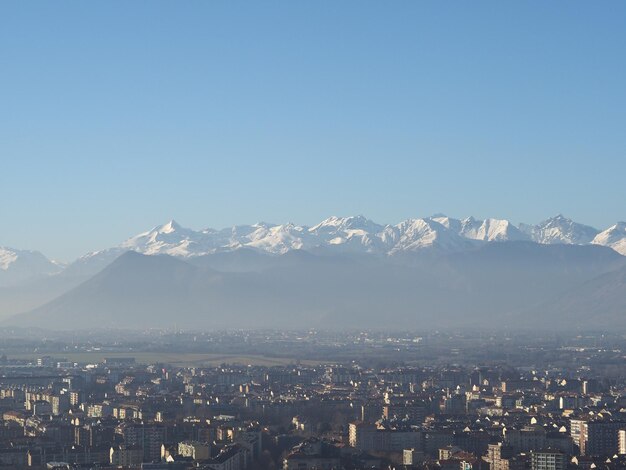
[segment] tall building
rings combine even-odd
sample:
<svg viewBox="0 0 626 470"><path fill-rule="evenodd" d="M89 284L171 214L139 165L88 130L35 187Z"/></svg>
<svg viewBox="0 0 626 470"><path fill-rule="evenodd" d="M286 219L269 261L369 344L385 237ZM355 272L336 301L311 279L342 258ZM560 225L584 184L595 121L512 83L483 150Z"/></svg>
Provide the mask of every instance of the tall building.
<svg viewBox="0 0 626 470"><path fill-rule="evenodd" d="M516 453L525 452L542 449L546 447L546 432L542 426L538 425L529 425L524 427L521 429L505 429L505 441Z"/></svg>
<svg viewBox="0 0 626 470"><path fill-rule="evenodd" d="M584 423L580 439L580 451L581 455L591 456L608 457L618 453L618 432L625 427L625 423L605 420L594 420Z"/></svg>
<svg viewBox="0 0 626 470"><path fill-rule="evenodd" d="M110 452L110 463L113 465L123 467L127 467L140 465L143 461L143 449L140 447L132 447L122 445L122 446L111 447Z"/></svg>
<svg viewBox="0 0 626 470"><path fill-rule="evenodd" d="M532 470L565 470L567 466L567 460L566 456L563 452L556 450L544 450L542 451L533 451L531 454L531 466Z"/></svg>
<svg viewBox="0 0 626 470"><path fill-rule="evenodd" d="M160 458L162 444L166 441L166 428L158 424L137 424L133 423L123 425L120 430L126 445L130 447L139 447L143 449L143 455L144 461L148 462Z"/></svg>
<svg viewBox="0 0 626 470"><path fill-rule="evenodd" d="M489 463L490 470L509 470L509 463L508 459L513 456L513 452L512 448L508 446L501 443L494 444L489 444L488 447L486 459Z"/></svg>

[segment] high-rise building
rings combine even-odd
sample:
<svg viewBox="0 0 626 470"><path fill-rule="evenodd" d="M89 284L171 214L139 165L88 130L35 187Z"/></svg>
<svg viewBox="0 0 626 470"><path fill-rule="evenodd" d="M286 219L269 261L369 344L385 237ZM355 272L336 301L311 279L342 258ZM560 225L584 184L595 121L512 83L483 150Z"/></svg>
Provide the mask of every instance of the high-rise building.
<svg viewBox="0 0 626 470"><path fill-rule="evenodd" d="M580 451L581 455L605 457L604 456L610 457L618 453L618 432L625 427L625 423L621 422L604 420L591 420L583 424L580 442Z"/></svg>
<svg viewBox="0 0 626 470"><path fill-rule="evenodd" d="M535 451L531 453L531 466L532 470L565 470L567 463L566 455L562 452L557 450L545 450L541 451Z"/></svg>

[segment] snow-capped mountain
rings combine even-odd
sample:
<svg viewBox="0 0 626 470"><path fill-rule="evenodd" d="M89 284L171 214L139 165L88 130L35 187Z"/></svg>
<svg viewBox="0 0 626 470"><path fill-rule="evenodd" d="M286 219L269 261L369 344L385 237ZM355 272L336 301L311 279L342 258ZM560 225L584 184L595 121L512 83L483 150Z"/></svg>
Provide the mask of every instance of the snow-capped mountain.
<svg viewBox="0 0 626 470"><path fill-rule="evenodd" d="M333 216L308 229L309 233L323 243L331 246L336 249L347 251L361 251L371 253L384 251L385 244L381 238L381 232L386 228L360 215L351 217L339 217Z"/></svg>
<svg viewBox="0 0 626 470"><path fill-rule="evenodd" d="M357 216L345 217L339 217L333 216L328 218L316 225L310 228L309 231L316 234L329 234L334 235L345 232L345 233L361 235L372 233L379 233L384 227L361 215Z"/></svg>
<svg viewBox="0 0 626 470"><path fill-rule="evenodd" d="M592 227L575 222L560 214L541 222L535 226L521 225L522 229L530 236L532 240L542 244L575 244L579 245L591 243L594 238L600 231Z"/></svg>
<svg viewBox="0 0 626 470"><path fill-rule="evenodd" d="M497 241L512 241L529 240L528 236L515 226L508 220L490 218L482 221L470 217L461 221L459 234L464 237L476 240L480 240L488 242Z"/></svg>
<svg viewBox="0 0 626 470"><path fill-rule="evenodd" d="M595 244L609 247L623 255L626 256L626 222L619 222L602 232L597 234L590 243Z"/></svg>
<svg viewBox="0 0 626 470"><path fill-rule="evenodd" d="M21 282L27 280L60 272L64 266L47 258L41 253L37 251L19 250L6 247L0 247L0 285L7 285Z"/></svg>
<svg viewBox="0 0 626 470"><path fill-rule="evenodd" d="M254 231L247 236L237 240L237 245L253 248L273 254L283 254L291 250L310 249L315 246L314 238L309 233L306 227L296 225L291 223L280 225L256 224Z"/></svg>
<svg viewBox="0 0 626 470"><path fill-rule="evenodd" d="M173 220L132 237L115 247L86 254L68 266L65 273L78 276L93 275L126 251L134 251L148 255L165 254L183 258L188 258L247 248L263 253L278 255L294 250L322 250L340 253L366 253L382 255L397 255L401 253L431 251L441 253L450 253L474 249L486 243L513 241L532 241L543 244L605 245L626 256L626 234L623 221L602 232L590 226L577 223L561 215L550 218L534 226L522 224L518 226L507 220L490 218L482 220L469 217L461 220L438 214L431 217L408 219L394 225L381 225L363 216L330 217L311 227L291 223L277 224L262 222L250 225L239 225L218 230L211 228L196 230L183 227ZM47 260L40 253L22 252L22 258L39 257L38 275L59 272L62 267ZM0 252L0 283L3 273L16 257L15 250L5 250Z"/></svg>
<svg viewBox="0 0 626 470"><path fill-rule="evenodd" d="M431 217L408 219L393 225L382 225L362 216L344 217L330 217L315 225L277 224L263 222L220 229L209 228L198 230L185 228L173 220L131 237L114 247L86 254L67 266L51 261L39 252L0 248L0 315L26 310L56 297L90 279L130 250L145 255L170 255L192 265L227 273L259 272L271 266L302 266L305 270L311 268L304 260L324 258L332 267L361 260L360 255L372 255L366 263L385 263L388 256L391 265L397 264L420 265L423 260L430 266L436 266L440 255L445 256L444 267L455 258L475 267L474 274L487 275L490 267L473 264L475 258L488 257L490 266L497 261L505 265L511 259L525 258L527 253L541 254L549 248L557 258L579 258L585 267L581 272L591 272L597 264L608 263L608 268L621 265L619 254L626 256L626 222L620 222L602 232L559 215L534 226L514 224L504 219L457 219L438 214ZM311 252L300 256L283 258L279 256L294 250ZM405 254L430 254L419 261ZM579 272L577 267L570 274ZM520 241L525 243L502 243Z"/></svg>
<svg viewBox="0 0 626 470"><path fill-rule="evenodd" d="M146 255L165 254L185 258L205 255L223 251L230 251L245 247L271 254L282 254L294 250L309 250L324 248L340 251L387 254L394 254L406 251L418 251L431 248L443 251L452 252L470 248L476 245L472 241L431 218L409 219L396 225L380 225L362 216L349 217L331 217L311 227L297 225L292 223L282 224L259 223L251 225L242 225L220 230L210 228L198 231L182 227L173 220L167 223L128 239L117 247L99 252L90 253L79 260L84 263L118 256L122 252L132 250ZM503 238L493 236L494 240Z"/></svg>
<svg viewBox="0 0 626 470"><path fill-rule="evenodd" d="M535 226L522 224L518 227L508 220L490 218L482 220L471 217L460 220L441 215L424 218L409 219L394 225L382 225L362 216L340 217L330 217L311 227L291 223L277 224L262 222L251 225L241 225L218 230L210 228L197 231L183 227L173 220L128 239L115 248L89 254L74 263L80 266L93 266L95 272L125 251L134 251L144 254L166 254L182 258L187 258L246 248L269 254L278 255L294 250L311 250L322 249L339 252L368 253L387 255L428 250L440 252L456 252L475 248L485 243L512 241L533 241L543 244L587 244L591 243L609 246L624 254L626 237L619 224L607 230L604 236L592 227L577 223L560 215L551 218Z"/></svg>
<svg viewBox="0 0 626 470"><path fill-rule="evenodd" d="M385 239L394 244L388 253L395 254L402 252L411 252L420 251L426 249L434 249L439 251L452 252L460 251L471 248L475 245L469 240L463 237L431 218L423 219L409 219L401 223L394 226L389 226L385 228Z"/></svg>
<svg viewBox="0 0 626 470"><path fill-rule="evenodd" d="M381 311L403 311L405 321L415 315L415 305L433 321L455 311L478 316L491 313L494 305L510 305L510 312L532 308L526 301L543 302L542 309L584 313L595 310L608 322L618 319L625 303L623 277L626 267L626 222L620 222L602 232L559 215L534 226L516 225L505 219L454 218L439 214L429 217L408 219L393 225L383 225L361 216L328 218L312 226L263 222L220 229L189 229L172 220L131 237L116 246L87 254L65 267L50 260L40 253L0 248L0 317L21 312L39 312L35 324L67 324L66 318L78 318L85 312L97 312L103 318L115 311L122 324L139 311L139 324L159 312L166 318L173 309L187 311L190 323L200 318L215 320L212 311L225 312L229 321L239 315L263 325L276 311L290 312L285 321L292 317L291 312L304 308L307 317L321 314L342 318L335 313L352 311L353 321L360 321L362 311L379 320ZM553 304L555 294L569 291L575 300ZM258 311L266 312L258 317L245 316ZM83 324L93 324L92 318L86 315ZM306 251L281 256L297 249Z"/></svg>
<svg viewBox="0 0 626 470"><path fill-rule="evenodd" d="M155 254L166 254L179 257L186 257L199 255L210 252L215 248L211 242L219 238L214 231L210 232L204 231L197 232L180 226L176 221L172 220L165 224L130 238L123 242L119 247L125 250L130 250L150 255Z"/></svg>

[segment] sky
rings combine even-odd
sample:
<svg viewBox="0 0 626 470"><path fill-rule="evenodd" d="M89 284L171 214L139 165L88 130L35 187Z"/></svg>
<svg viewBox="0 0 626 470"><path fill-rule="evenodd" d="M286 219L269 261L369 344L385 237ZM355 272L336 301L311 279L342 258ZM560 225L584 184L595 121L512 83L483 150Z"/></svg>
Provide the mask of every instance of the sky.
<svg viewBox="0 0 626 470"><path fill-rule="evenodd" d="M24 2L18 0L0 2L0 246L39 250L51 257L67 261L93 250L109 247L172 218L193 229L259 222L314 224L331 215L364 215L384 224L441 213L456 217L495 217L533 224L558 213L603 229L626 216L626 2L540 1L515 2L357 1L184 1L93 1Z"/></svg>

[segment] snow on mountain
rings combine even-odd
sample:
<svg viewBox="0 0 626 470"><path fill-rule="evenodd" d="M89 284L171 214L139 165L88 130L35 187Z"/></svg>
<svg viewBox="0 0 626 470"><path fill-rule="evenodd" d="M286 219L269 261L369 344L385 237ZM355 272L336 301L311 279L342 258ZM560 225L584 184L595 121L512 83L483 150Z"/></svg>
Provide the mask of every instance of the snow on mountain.
<svg viewBox="0 0 626 470"><path fill-rule="evenodd" d="M533 241L543 244L589 244L600 231L592 227L575 222L560 214L543 221L535 226L524 226L523 228L530 236Z"/></svg>
<svg viewBox="0 0 626 470"><path fill-rule="evenodd" d="M263 222L250 225L240 225L218 230L210 228L197 231L182 227L173 220L130 238L114 248L88 254L73 263L71 267L79 272L96 272L125 251L136 251L143 254L166 254L182 258L186 258L246 248L277 255L293 250L313 250L321 248L338 252L389 254L427 250L454 252L472 248L481 243L528 240L544 244L587 244L591 242L612 247L626 255L625 236L621 235L619 224L600 234L594 228L574 222L560 215L551 218L535 226L520 224L519 228L508 220L489 218L482 221L471 217L461 220L438 214L427 218L408 219L398 224L383 226L363 216L339 217L330 217L311 227L289 223L281 225ZM0 265L8 263L11 258L8 254L0 258Z"/></svg>
<svg viewBox="0 0 626 470"><path fill-rule="evenodd" d="M381 233L385 227L376 223L360 215L349 217L339 217L333 216L308 229L309 233L317 239L318 246L329 245L336 249L340 249L345 251L368 252L377 252L384 251L384 244L381 239Z"/></svg>
<svg viewBox="0 0 626 470"><path fill-rule="evenodd" d="M208 229L197 231L185 228L172 221L130 238L114 249L95 253L82 258L83 263L93 258L107 259L124 251L136 251L143 254L166 254L184 258L209 254L221 251L229 251L245 247L272 254L283 254L292 250L308 250L324 247L336 250L369 253L394 253L405 250L412 251L434 247L442 250L457 251L471 245L456 233L434 219L410 219L394 226L382 226L362 216L353 217L331 217L312 227L302 226L291 223L279 225L261 222L253 225L242 225L220 230Z"/></svg>
<svg viewBox="0 0 626 470"><path fill-rule="evenodd" d="M431 219L461 236L472 240L489 241L510 241L529 240L529 237L518 228L513 225L510 221L506 220L490 218L485 220L478 220L472 217L461 220L456 219L445 216L436 216Z"/></svg>
<svg viewBox="0 0 626 470"><path fill-rule="evenodd" d="M51 275L59 272L63 269L63 265L47 258L41 253L37 251L21 250L5 247L0 247L0 285L5 285L17 283L27 280Z"/></svg>
<svg viewBox="0 0 626 470"><path fill-rule="evenodd" d="M451 252L459 251L473 247L472 241L463 238L433 219L427 218L420 219L409 219L394 226L389 226L384 229L384 240L393 245L388 254L394 254L405 251L419 251L425 249L433 249Z"/></svg>
<svg viewBox="0 0 626 470"><path fill-rule="evenodd" d="M287 224L271 226L258 224L258 228L247 237L244 238L241 242L243 246L254 248L273 254L283 254L292 250L309 249L315 246L315 242L305 227L289 223Z"/></svg>
<svg viewBox="0 0 626 470"><path fill-rule="evenodd" d="M426 218L409 219L395 225L382 226L362 216L342 217L330 217L311 227L289 223L280 225L262 222L251 225L241 225L219 230L209 228L197 231L182 227L173 220L167 223L128 239L118 247L116 252L132 250L144 254L166 254L184 258L209 254L221 251L230 251L245 247L272 254L283 254L292 250L309 250L323 247L335 250L368 253L393 254L403 251L415 251L434 248L439 250L456 251L471 248L478 242L494 242L531 240L542 243L588 244L599 232L593 228L576 223L560 215L547 220L535 226L522 225L518 228L508 220L489 218L481 221L472 217L460 220L441 215Z"/></svg>
<svg viewBox="0 0 626 470"><path fill-rule="evenodd" d="M472 217L462 220L460 234L465 237L476 240L489 241L514 241L527 240L530 238L508 220L490 218L482 221L477 220Z"/></svg>
<svg viewBox="0 0 626 470"><path fill-rule="evenodd" d="M155 254L166 254L181 257L186 257L199 255L209 253L215 250L213 232L198 232L182 227L172 219L171 221L163 225L155 227L151 230L130 238L121 244L120 247L127 250L131 250L150 255Z"/></svg>
<svg viewBox="0 0 626 470"><path fill-rule="evenodd" d="M384 227L361 215L357 216L345 217L339 217L333 216L328 218L308 230L312 233L319 234L327 233L334 234L342 232L356 232L362 234L368 233L373 234L379 233Z"/></svg>
<svg viewBox="0 0 626 470"><path fill-rule="evenodd" d="M461 234L462 224L460 220L443 215L436 215L431 217L431 219L458 234Z"/></svg>
<svg viewBox="0 0 626 470"><path fill-rule="evenodd" d="M610 247L621 254L626 256L626 222L618 222L618 223L599 233L594 237L591 243L594 244Z"/></svg>
<svg viewBox="0 0 626 470"><path fill-rule="evenodd" d="M0 269L7 271L11 265L17 260L18 255L16 251L4 247L0 247Z"/></svg>

